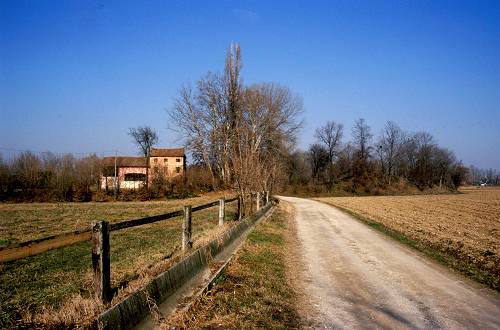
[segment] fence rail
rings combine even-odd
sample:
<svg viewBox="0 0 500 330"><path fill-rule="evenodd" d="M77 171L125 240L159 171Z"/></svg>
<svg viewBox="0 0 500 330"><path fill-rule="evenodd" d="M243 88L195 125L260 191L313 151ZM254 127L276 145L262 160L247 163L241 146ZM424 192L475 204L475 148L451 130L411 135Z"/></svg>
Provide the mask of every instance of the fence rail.
<svg viewBox="0 0 500 330"><path fill-rule="evenodd" d="M183 213L182 209L164 214L136 219L119 222L110 224L110 231L115 231L119 230L138 226L142 225L149 224L181 216Z"/></svg>
<svg viewBox="0 0 500 330"><path fill-rule="evenodd" d="M219 205L218 224L222 226L225 220L225 207L227 203L238 201L236 220L242 219L241 196L228 199L222 199L193 207L189 205L180 210L158 215L112 223L105 221L92 221L91 228L55 235L11 245L0 249L0 263L17 260L36 255L51 250L70 246L81 242L92 241L92 252L93 280L96 297L105 302L111 301L110 272L110 247L109 232L157 222L183 216L182 229L182 250L184 251L192 247L192 213ZM269 202L269 192L251 194L251 200L255 199L256 211Z"/></svg>
<svg viewBox="0 0 500 330"><path fill-rule="evenodd" d="M32 256L51 250L61 248L82 242L91 240L91 229L85 229L83 230L56 235L51 236L35 240L20 243L13 246L10 246L0 249L0 263L17 260Z"/></svg>
<svg viewBox="0 0 500 330"><path fill-rule="evenodd" d="M17 260L32 256L51 250L70 246L81 242L90 241L92 237L92 228L88 228L56 235L53 235L37 239L14 244L0 249L0 263ZM167 220L173 218L183 216L183 210L178 210L169 213L118 222L110 224L109 231L114 231L157 222ZM218 205L219 201L209 202L192 208L192 212L198 211ZM238 199L237 197L226 200L226 203L234 201Z"/></svg>

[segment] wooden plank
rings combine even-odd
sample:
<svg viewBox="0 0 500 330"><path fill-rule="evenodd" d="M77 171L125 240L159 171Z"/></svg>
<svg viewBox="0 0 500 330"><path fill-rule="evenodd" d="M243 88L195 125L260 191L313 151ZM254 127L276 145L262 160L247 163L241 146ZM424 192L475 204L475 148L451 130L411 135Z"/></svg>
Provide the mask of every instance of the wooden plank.
<svg viewBox="0 0 500 330"><path fill-rule="evenodd" d="M209 208L214 206L219 205L219 201L215 201L213 202L197 206L192 208L192 212L194 212Z"/></svg>
<svg viewBox="0 0 500 330"><path fill-rule="evenodd" d="M110 231L114 231L123 229L152 223L180 216L184 213L181 210L176 211L164 214L153 216L130 220L120 222L116 223L112 223L110 226Z"/></svg>
<svg viewBox="0 0 500 330"><path fill-rule="evenodd" d="M237 197L235 197L231 199L226 199L226 201L224 202L229 203L234 201L238 201L239 199L238 195Z"/></svg>
<svg viewBox="0 0 500 330"><path fill-rule="evenodd" d="M35 240L24 242L12 247L8 247L0 250L0 262L4 262L16 260L39 254L47 251L72 245L80 242L89 241L91 238L91 233L90 228L86 230L78 231L59 235L55 235Z"/></svg>

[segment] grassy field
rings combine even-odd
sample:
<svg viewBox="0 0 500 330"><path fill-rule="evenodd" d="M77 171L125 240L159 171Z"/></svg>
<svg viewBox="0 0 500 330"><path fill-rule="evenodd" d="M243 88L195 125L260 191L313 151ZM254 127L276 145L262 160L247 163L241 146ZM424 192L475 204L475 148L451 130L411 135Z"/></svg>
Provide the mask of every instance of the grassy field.
<svg viewBox="0 0 500 330"><path fill-rule="evenodd" d="M8 325L15 321L44 323L52 321L63 313L66 305L71 306L71 302L80 299L91 299L93 292L91 284L92 277L90 243L86 242L56 250L46 252L39 255L16 261L0 264L0 328ZM98 203L28 204L0 204L0 231L3 244L23 241L85 227L94 219L105 219L112 222L169 212L180 208L184 205L197 205L218 199L220 195L213 194L191 199L171 201ZM169 220L114 232L111 233L111 273L113 286L122 288L115 300L121 297L134 286L135 281L139 285L144 278L153 276L169 265L174 258L180 254L181 230L181 217ZM193 234L196 247L222 229L218 227L218 206L193 214ZM227 205L227 216L230 220L236 216L236 202ZM233 223L228 221L225 228ZM79 315L74 315L77 321Z"/></svg>
<svg viewBox="0 0 500 330"><path fill-rule="evenodd" d="M259 224L249 235L247 241L231 262L227 269L212 290L206 295L188 312L164 323L161 328L168 329L174 328L217 329L290 329L299 328L300 322L295 307L297 297L287 278L286 252L288 252L284 233L289 225L290 215L278 207L273 215L267 220Z"/></svg>
<svg viewBox="0 0 500 330"><path fill-rule="evenodd" d="M11 244L84 228L88 228L91 222L97 220L105 220L113 222L165 213L182 208L183 205L196 205L215 200L221 197L222 193L211 193L200 197L178 200L139 202L115 202L63 203L21 203L17 204L7 203L0 203L0 248Z"/></svg>
<svg viewBox="0 0 500 330"><path fill-rule="evenodd" d="M467 188L461 190L461 194L441 195L355 197L317 198L317 200L339 207L353 214L377 228L429 254L439 260L500 291L500 189L490 188Z"/></svg>

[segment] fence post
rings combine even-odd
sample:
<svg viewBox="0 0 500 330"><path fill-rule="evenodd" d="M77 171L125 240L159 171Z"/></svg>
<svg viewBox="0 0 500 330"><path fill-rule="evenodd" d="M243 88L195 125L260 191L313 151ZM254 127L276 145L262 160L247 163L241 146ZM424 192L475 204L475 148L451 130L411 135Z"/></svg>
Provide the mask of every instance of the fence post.
<svg viewBox="0 0 500 330"><path fill-rule="evenodd" d="M219 199L219 226L223 226L224 222L225 214L225 200L226 199L223 198Z"/></svg>
<svg viewBox="0 0 500 330"><path fill-rule="evenodd" d="M255 194L253 193L249 193L249 211L251 215L254 210L254 200Z"/></svg>
<svg viewBox="0 0 500 330"><path fill-rule="evenodd" d="M260 209L261 199L261 193L259 192L257 192L256 197L256 211L257 213Z"/></svg>
<svg viewBox="0 0 500 330"><path fill-rule="evenodd" d="M266 206L269 202L269 191L266 191Z"/></svg>
<svg viewBox="0 0 500 330"><path fill-rule="evenodd" d="M109 223L106 221L94 221L92 224L92 255L93 277L93 281L96 297L105 303L111 301L110 272L110 253L109 230Z"/></svg>
<svg viewBox="0 0 500 330"><path fill-rule="evenodd" d="M237 214L236 216L237 220L241 220L242 216L242 196L240 195L238 195L237 206Z"/></svg>
<svg viewBox="0 0 500 330"><path fill-rule="evenodd" d="M256 207L255 203L256 199L256 193L251 193L250 196L250 204L251 202L250 211L251 213L254 212L254 207ZM256 208L255 209L256 211Z"/></svg>
<svg viewBox="0 0 500 330"><path fill-rule="evenodd" d="M182 226L182 251L186 251L187 249L192 247L192 218L191 205L186 205L188 206L184 206L184 218Z"/></svg>

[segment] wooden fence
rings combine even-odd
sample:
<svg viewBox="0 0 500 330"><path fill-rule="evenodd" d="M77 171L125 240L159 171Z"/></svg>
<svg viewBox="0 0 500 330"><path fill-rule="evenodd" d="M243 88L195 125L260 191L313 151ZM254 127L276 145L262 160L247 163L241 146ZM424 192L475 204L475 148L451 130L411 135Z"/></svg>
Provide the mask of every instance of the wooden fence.
<svg viewBox="0 0 500 330"><path fill-rule="evenodd" d="M50 236L17 244L17 245L0 249L0 263L21 259L39 254L43 252L68 246L81 242L92 241L92 254L93 280L96 297L105 302L109 302L112 297L110 274L110 232L171 219L176 217L183 216L182 229L182 250L185 251L193 246L192 236L192 213L219 205L219 211L218 222L219 226L223 226L225 219L225 204L237 201L237 212L236 219L241 219L242 215L242 200L241 195L230 199L221 199L205 204L193 207L190 205L184 206L183 210L179 210L163 214L119 222L110 224L108 221L96 221L91 223L91 228L57 235ZM263 203L267 204L269 201L269 192L259 193L251 196L255 198L255 204L258 211Z"/></svg>

